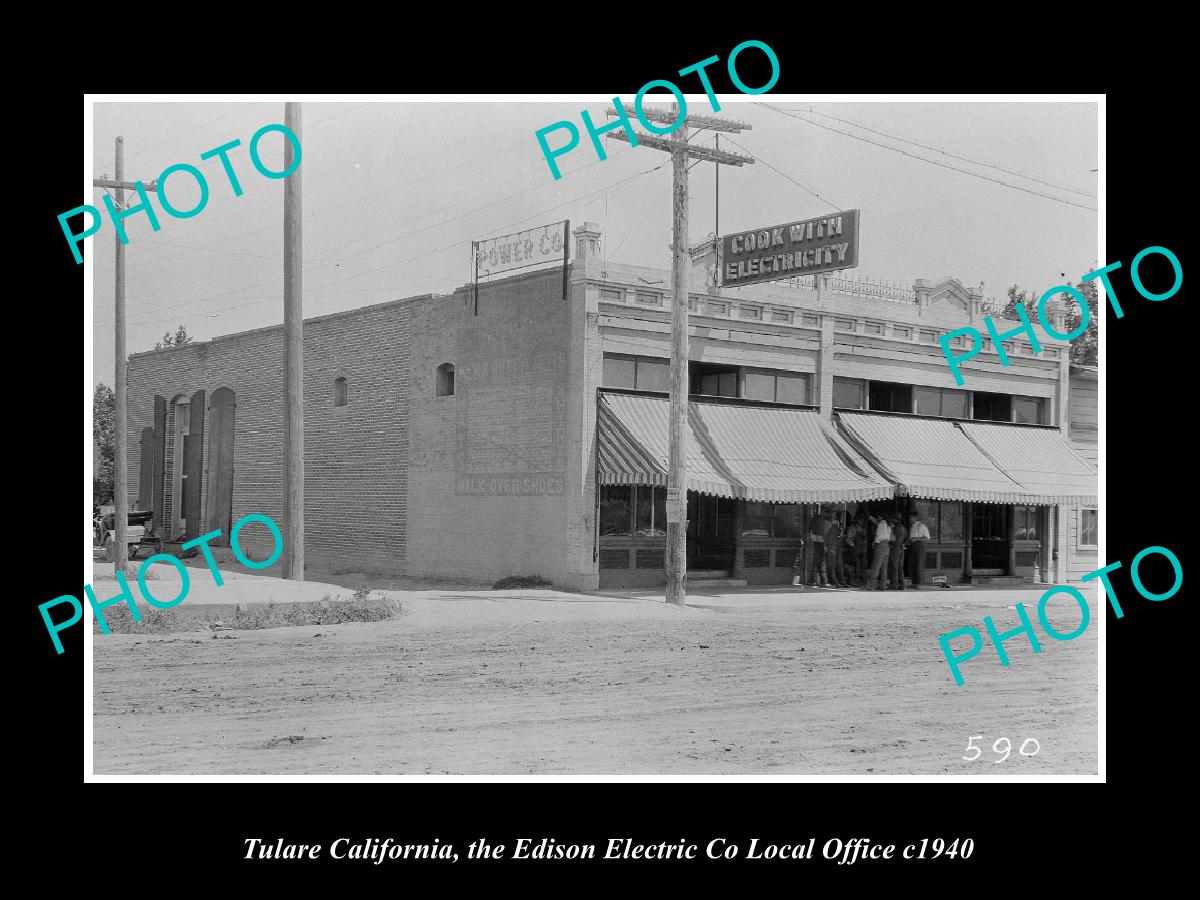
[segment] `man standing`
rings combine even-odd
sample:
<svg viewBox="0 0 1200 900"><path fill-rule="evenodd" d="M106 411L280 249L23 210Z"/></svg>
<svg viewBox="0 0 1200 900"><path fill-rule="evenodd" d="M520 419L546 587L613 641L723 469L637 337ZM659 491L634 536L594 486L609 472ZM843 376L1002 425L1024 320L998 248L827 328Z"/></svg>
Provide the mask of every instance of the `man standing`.
<svg viewBox="0 0 1200 900"><path fill-rule="evenodd" d="M839 516L835 511L831 516L826 538L826 554L828 574L828 579L833 586L837 588L847 587L843 570L843 532Z"/></svg>
<svg viewBox="0 0 1200 900"><path fill-rule="evenodd" d="M855 538L860 528L857 520L851 520L848 515L846 529L843 535L843 549L844 569L847 573L847 586L852 578L855 583L862 581L862 573L858 567L855 552Z"/></svg>
<svg viewBox="0 0 1200 900"><path fill-rule="evenodd" d="M907 530L902 523L901 517L897 515L892 518L893 527L890 548L889 574L891 578L891 588L897 590L905 590L905 582L904 559L908 535Z"/></svg>
<svg viewBox="0 0 1200 900"><path fill-rule="evenodd" d="M867 581L868 569L868 549L872 541L872 535L869 530L870 526L866 518L860 515L857 521L858 527L855 537L855 552L856 574L860 584L865 585Z"/></svg>
<svg viewBox="0 0 1200 900"><path fill-rule="evenodd" d="M872 563L868 576L867 589L883 590L886 588L886 568L889 556L889 544L891 537L891 530L885 517L876 518L872 516L868 521L877 523L875 528Z"/></svg>
<svg viewBox="0 0 1200 900"><path fill-rule="evenodd" d="M826 538L829 528L829 520L823 508L819 513L814 519L810 529L810 538L812 545L812 563L813 585L819 587L830 587L826 567Z"/></svg>
<svg viewBox="0 0 1200 900"><path fill-rule="evenodd" d="M923 582L925 562L924 543L930 539L930 532L919 513L913 513L910 517L909 539L910 543L910 570L914 587L920 587Z"/></svg>

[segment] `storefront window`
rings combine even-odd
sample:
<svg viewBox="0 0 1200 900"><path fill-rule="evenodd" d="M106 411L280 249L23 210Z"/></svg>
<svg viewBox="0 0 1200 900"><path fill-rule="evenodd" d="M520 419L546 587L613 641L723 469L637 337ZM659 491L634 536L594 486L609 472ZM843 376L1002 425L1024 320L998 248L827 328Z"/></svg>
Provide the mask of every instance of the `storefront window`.
<svg viewBox="0 0 1200 900"><path fill-rule="evenodd" d="M939 505L939 540L945 544L964 541L963 512L964 506L962 502L941 501Z"/></svg>
<svg viewBox="0 0 1200 900"><path fill-rule="evenodd" d="M1039 507L1033 506L1015 506L1014 511L1014 529L1013 538L1017 540L1038 540L1038 530Z"/></svg>
<svg viewBox="0 0 1200 900"><path fill-rule="evenodd" d="M806 529L806 525L803 506L799 504L775 504L773 508L774 529L773 533L776 538L794 539L803 537Z"/></svg>
<svg viewBox="0 0 1200 900"><path fill-rule="evenodd" d="M617 486L602 486L601 491L600 518L600 535L631 535L632 487L621 485Z"/></svg>
<svg viewBox="0 0 1200 900"><path fill-rule="evenodd" d="M636 500L636 526L635 533L640 536L662 536L666 534L665 499L667 489L660 487L639 486L633 489Z"/></svg>
<svg viewBox="0 0 1200 900"><path fill-rule="evenodd" d="M743 527L742 535L747 536L757 536L768 537L772 536L772 523L773 517L772 504L765 502L747 501L744 508Z"/></svg>
<svg viewBox="0 0 1200 900"><path fill-rule="evenodd" d="M939 533L939 501L925 500L915 500L914 504L917 511L929 529L931 541L936 542L940 540Z"/></svg>

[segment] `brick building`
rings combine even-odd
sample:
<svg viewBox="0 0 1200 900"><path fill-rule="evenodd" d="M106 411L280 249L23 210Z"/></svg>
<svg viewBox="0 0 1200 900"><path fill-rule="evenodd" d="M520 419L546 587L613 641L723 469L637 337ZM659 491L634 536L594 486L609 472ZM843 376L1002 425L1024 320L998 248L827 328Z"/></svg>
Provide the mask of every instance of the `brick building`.
<svg viewBox="0 0 1200 900"><path fill-rule="evenodd" d="M362 570L490 581L511 574L541 574L566 589L663 584L667 363L670 351L669 272L604 260L597 226L578 227L568 279L560 268L501 278L474 289L410 297L305 321L306 562L314 570ZM983 319L984 298L953 278L917 282L912 291L835 279L822 298L798 281L713 290L698 266L691 280L689 568L759 582L788 581L799 541L819 503L853 516L868 511L923 512L935 537L927 546L928 573L950 580L1067 580L1094 568L1095 551L1079 541L1093 534L1097 488L1095 460L1096 377L1069 367L1066 345L1038 332L1045 350L1035 356L1022 338L1007 341L1012 364L1004 368L991 348L964 365L965 388L956 390L936 336ZM130 500L154 511L167 540L203 533L255 512L282 520L282 327L277 326L141 354L129 358ZM265 528L244 541L263 555L269 550Z"/></svg>

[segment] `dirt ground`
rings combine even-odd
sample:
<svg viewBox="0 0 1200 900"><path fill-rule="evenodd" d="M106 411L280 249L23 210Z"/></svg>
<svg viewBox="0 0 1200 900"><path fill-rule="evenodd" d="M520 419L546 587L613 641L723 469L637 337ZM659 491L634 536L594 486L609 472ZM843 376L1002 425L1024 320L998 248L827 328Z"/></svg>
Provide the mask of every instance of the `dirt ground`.
<svg viewBox="0 0 1200 900"><path fill-rule="evenodd" d="M1002 668L990 646L964 666L965 687L955 686L936 636L992 614L1002 631L1018 623L1012 604L1022 600L1036 621L1037 592L795 593L777 590L704 596L693 592L685 609L637 596L605 598L540 591L440 591L398 593L404 612L391 621L229 632L94 636L94 765L96 774L734 774L955 774L972 775L1093 774L1097 771L1097 636L1094 624L1077 640L1062 643L1042 636L1043 653L1034 655L1025 637L1008 641L1011 668ZM982 758L963 761L970 735L984 735ZM1008 761L997 763L991 744L1003 736L1013 741ZM1078 612L1052 609L1052 620L1065 632ZM1016 749L1031 736L1041 747L1036 756L1020 756Z"/></svg>

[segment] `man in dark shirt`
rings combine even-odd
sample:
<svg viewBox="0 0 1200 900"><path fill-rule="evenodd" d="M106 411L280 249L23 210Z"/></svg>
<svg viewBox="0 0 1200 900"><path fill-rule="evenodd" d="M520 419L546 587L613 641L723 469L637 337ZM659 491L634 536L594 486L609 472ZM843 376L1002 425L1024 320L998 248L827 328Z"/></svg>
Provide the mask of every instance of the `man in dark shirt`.
<svg viewBox="0 0 1200 900"><path fill-rule="evenodd" d="M826 537L829 530L829 519L823 509L814 519L810 527L810 539L812 546L812 569L814 586L830 586L826 566Z"/></svg>
<svg viewBox="0 0 1200 900"><path fill-rule="evenodd" d="M894 516L891 521L892 527L892 538L890 547L889 572L891 583L891 588L895 590L905 590L904 558L908 534L900 516Z"/></svg>

